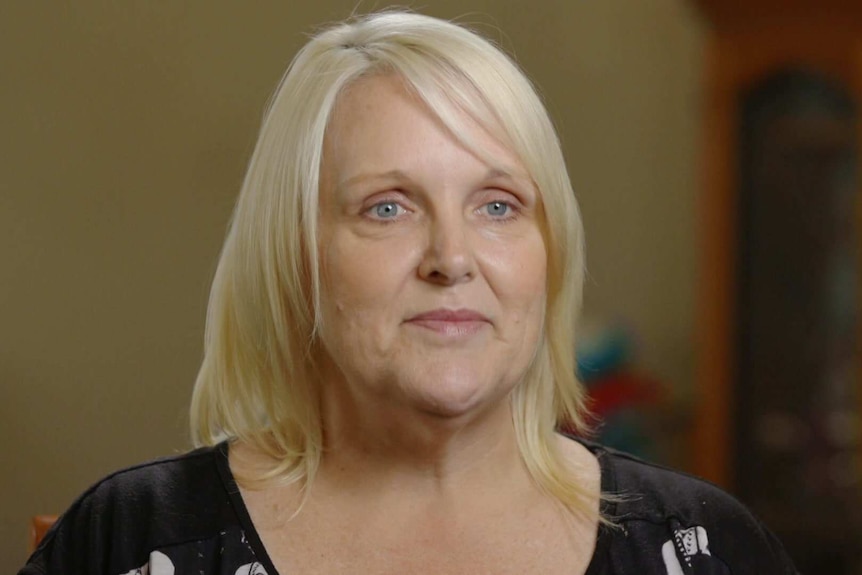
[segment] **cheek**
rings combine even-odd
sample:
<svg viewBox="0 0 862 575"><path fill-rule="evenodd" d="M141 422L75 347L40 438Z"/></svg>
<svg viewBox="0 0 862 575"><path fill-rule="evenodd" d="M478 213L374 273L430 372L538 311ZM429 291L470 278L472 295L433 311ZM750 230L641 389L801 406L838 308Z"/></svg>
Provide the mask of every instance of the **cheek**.
<svg viewBox="0 0 862 575"><path fill-rule="evenodd" d="M496 281L491 284L500 301L508 324L504 338L524 352L529 354L541 337L546 309L547 271L546 257L543 242L538 241L519 245L502 254L498 260L498 265L492 272Z"/></svg>
<svg viewBox="0 0 862 575"><path fill-rule="evenodd" d="M508 250L500 250L492 261L492 265L489 273L493 274L496 290L501 299L507 300L510 305L531 312L538 308L543 310L546 293L547 281L547 265L544 244L540 239L535 239L529 242L508 246Z"/></svg>
<svg viewBox="0 0 862 575"><path fill-rule="evenodd" d="M357 308L365 298L363 293L362 276L358 271L349 266L339 266L327 265L322 268L321 297L324 316L339 316Z"/></svg>
<svg viewBox="0 0 862 575"><path fill-rule="evenodd" d="M348 238L342 238L337 235L321 246L320 256L321 262L321 284L323 304L327 312L343 312L363 303L374 295L376 274L368 272L374 268L374 255L362 250L355 249Z"/></svg>
<svg viewBox="0 0 862 575"><path fill-rule="evenodd" d="M319 337L331 360L341 369L345 367L343 362L354 363L357 358L367 355L367 350L362 348L368 343L368 338L357 337L358 334L369 330L368 325L373 323L373 302L369 297L369 288L365 284L368 275L362 273L362 264L354 258L347 257L339 248L337 244L330 243L320 253L321 292L320 305L321 323Z"/></svg>
<svg viewBox="0 0 862 575"><path fill-rule="evenodd" d="M331 335L339 338L343 334L360 332L365 335L379 332L391 323L397 312L393 304L398 302L397 295L403 280L403 270L392 264L403 260L400 254L393 254L383 246L374 243L370 245L350 234L337 234L321 247L321 300L324 329Z"/></svg>

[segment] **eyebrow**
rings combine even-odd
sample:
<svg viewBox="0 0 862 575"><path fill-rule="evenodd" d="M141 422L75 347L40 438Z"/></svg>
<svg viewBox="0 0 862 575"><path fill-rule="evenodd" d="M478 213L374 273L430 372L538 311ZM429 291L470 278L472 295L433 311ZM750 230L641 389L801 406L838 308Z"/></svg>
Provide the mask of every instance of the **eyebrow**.
<svg viewBox="0 0 862 575"><path fill-rule="evenodd" d="M412 180L400 169L395 169L381 173L364 173L353 176L341 181L337 185L337 189L342 190L364 182L381 180L397 182L408 182Z"/></svg>
<svg viewBox="0 0 862 575"><path fill-rule="evenodd" d="M355 175L339 182L337 186L337 190L343 190L362 183L372 181L386 181L398 183L408 183L413 180L403 171L399 169L394 169L380 173L368 173ZM522 182L532 185L532 180L526 174L519 176L515 176L501 167L490 167L482 179L484 181L502 179L507 179L513 182Z"/></svg>

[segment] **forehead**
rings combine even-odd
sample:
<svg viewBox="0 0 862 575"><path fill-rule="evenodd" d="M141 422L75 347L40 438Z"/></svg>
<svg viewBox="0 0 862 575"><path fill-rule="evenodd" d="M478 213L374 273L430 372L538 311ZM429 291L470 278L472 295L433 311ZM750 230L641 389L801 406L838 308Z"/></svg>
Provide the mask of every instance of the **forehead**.
<svg viewBox="0 0 862 575"><path fill-rule="evenodd" d="M421 91L396 74L376 74L358 79L347 86L339 96L331 115L324 139L324 164L348 168L352 160L384 164L397 160L408 147L438 145L445 142L474 157L492 170L529 179L527 171L506 140L502 126L486 119L493 116L486 109L482 123L476 117L478 113L469 113L438 89ZM379 165L380 169L394 167Z"/></svg>

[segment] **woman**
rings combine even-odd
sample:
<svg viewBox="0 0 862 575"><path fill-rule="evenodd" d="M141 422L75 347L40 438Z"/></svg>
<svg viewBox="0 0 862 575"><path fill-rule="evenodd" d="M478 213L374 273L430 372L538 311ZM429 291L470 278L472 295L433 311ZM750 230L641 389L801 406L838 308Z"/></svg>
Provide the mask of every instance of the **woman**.
<svg viewBox="0 0 862 575"><path fill-rule="evenodd" d="M560 422L583 428L582 391L573 377L574 324L583 280L583 242L580 220L554 129L536 93L517 67L488 41L456 25L416 14L389 12L359 18L324 31L308 43L293 61L270 106L241 193L213 286L208 314L205 357L195 388L191 415L198 451L122 471L99 483L75 502L20 573L230 573L756 573L793 573L793 568L777 541L739 503L707 484L555 433Z"/></svg>

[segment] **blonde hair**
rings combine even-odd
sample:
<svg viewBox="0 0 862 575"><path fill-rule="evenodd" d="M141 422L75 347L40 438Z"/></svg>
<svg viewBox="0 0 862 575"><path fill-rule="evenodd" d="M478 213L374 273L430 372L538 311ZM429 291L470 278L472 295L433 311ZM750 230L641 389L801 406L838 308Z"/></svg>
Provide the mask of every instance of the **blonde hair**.
<svg viewBox="0 0 862 575"><path fill-rule="evenodd" d="M321 413L310 351L318 328L321 292L316 241L319 171L325 130L338 96L358 78L377 73L397 75L464 144L474 149L462 125L464 112L514 151L528 171L542 198L548 266L544 329L533 363L512 397L513 418L522 459L536 482L573 511L588 512L586 493L554 446L554 431L559 424L584 429L583 389L575 379L574 346L575 322L580 308L584 273L584 246L581 220L556 132L536 91L517 65L492 43L460 25L413 13L398 11L361 16L323 31L306 44L294 58L270 103L242 188L214 279L208 308L204 358L194 389L191 408L191 430L196 445L210 445L227 438L242 438L280 463L254 480L312 481L323 450Z"/></svg>

